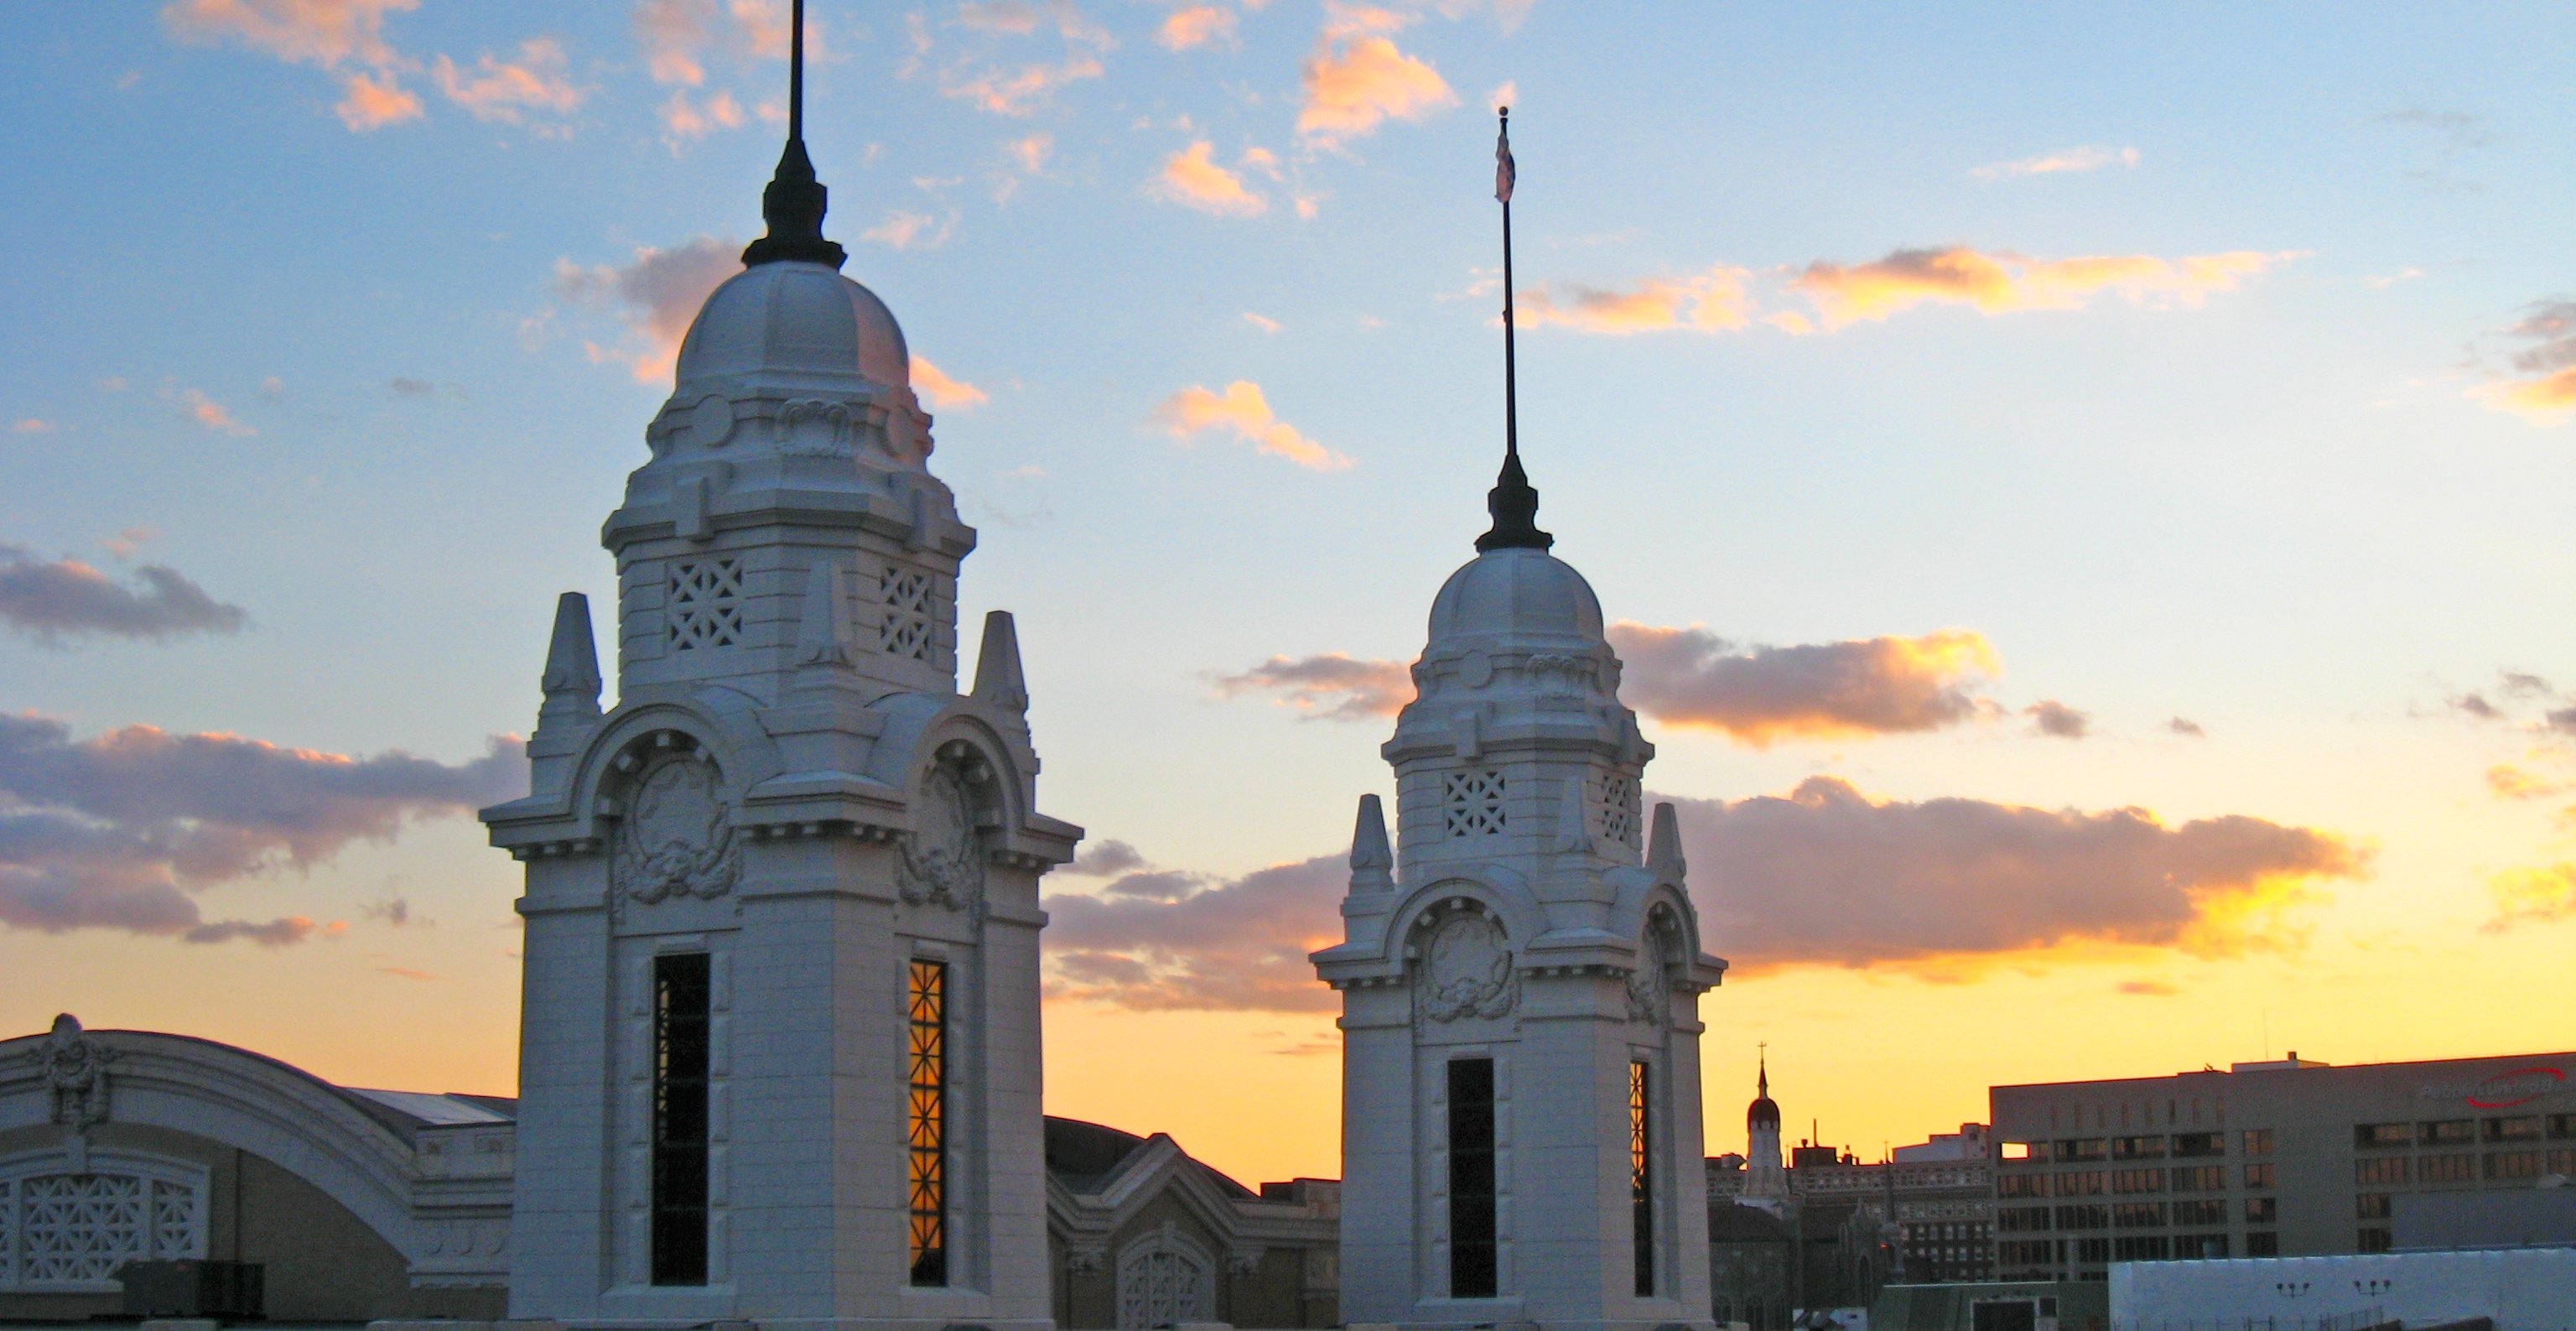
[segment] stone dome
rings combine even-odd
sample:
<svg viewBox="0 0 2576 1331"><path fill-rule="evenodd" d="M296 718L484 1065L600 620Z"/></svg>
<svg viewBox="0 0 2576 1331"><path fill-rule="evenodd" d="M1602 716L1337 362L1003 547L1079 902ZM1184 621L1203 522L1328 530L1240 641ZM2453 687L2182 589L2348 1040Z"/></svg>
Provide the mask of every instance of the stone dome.
<svg viewBox="0 0 2576 1331"><path fill-rule="evenodd" d="M1507 547L1484 552L1455 572L1440 589L1429 616L1429 638L1434 644L1454 639L1571 639L1590 646L1604 641L1602 613L1595 593L1577 570L1539 548Z"/></svg>
<svg viewBox="0 0 2576 1331"><path fill-rule="evenodd" d="M1775 1131L1781 1126L1781 1115L1777 1104L1766 1093L1757 1097L1748 1107L1747 1118L1748 1129L1769 1128Z"/></svg>
<svg viewBox="0 0 2576 1331"><path fill-rule="evenodd" d="M753 265L724 283L707 299L688 332L677 357L676 386L683 390L702 380L758 374L845 378L854 374L883 387L908 387L909 356L903 333L887 307L868 289L824 264L813 262L770 262Z"/></svg>

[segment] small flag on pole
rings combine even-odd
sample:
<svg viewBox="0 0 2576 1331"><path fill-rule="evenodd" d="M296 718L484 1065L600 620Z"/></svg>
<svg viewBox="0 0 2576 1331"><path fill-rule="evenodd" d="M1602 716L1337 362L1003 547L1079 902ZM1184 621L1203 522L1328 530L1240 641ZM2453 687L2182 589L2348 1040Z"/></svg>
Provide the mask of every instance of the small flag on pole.
<svg viewBox="0 0 2576 1331"><path fill-rule="evenodd" d="M1516 176L1516 167L1508 142L1508 107L1501 110L1501 125L1496 152L1496 173L1495 196L1499 202L1508 203L1511 199Z"/></svg>

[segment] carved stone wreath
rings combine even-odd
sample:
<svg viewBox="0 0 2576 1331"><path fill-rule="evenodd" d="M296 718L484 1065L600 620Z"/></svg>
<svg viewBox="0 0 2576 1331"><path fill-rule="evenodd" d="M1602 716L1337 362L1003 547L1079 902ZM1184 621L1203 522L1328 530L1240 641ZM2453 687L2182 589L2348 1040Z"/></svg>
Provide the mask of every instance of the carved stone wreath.
<svg viewBox="0 0 2576 1331"><path fill-rule="evenodd" d="M740 877L740 859L713 764L693 756L676 756L653 765L636 784L630 809L614 837L612 867L620 893L644 904L689 897L713 899L727 895Z"/></svg>
<svg viewBox="0 0 2576 1331"><path fill-rule="evenodd" d="M1451 1022L1470 1017L1493 1019L1509 1014L1518 997L1517 977L1505 934L1493 919L1477 911L1463 911L1452 915L1436 928L1421 955L1414 987L1416 1021Z"/></svg>
<svg viewBox="0 0 2576 1331"><path fill-rule="evenodd" d="M896 839L898 892L906 904L934 904L982 916L987 855L985 830L980 826L978 788L990 780L990 769L969 753L945 759L933 767L916 799L914 828Z"/></svg>

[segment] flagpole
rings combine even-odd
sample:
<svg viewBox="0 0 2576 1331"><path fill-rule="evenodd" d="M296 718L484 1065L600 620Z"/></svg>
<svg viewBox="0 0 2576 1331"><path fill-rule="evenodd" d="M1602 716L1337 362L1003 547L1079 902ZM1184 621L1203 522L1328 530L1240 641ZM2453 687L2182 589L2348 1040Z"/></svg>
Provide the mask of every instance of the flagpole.
<svg viewBox="0 0 2576 1331"><path fill-rule="evenodd" d="M1516 424L1516 361L1511 230L1510 191L1505 190L1501 201L1504 274L1503 319L1506 337L1506 421L1507 457L1517 459ZM1499 108L1502 141L1507 145L1508 106Z"/></svg>

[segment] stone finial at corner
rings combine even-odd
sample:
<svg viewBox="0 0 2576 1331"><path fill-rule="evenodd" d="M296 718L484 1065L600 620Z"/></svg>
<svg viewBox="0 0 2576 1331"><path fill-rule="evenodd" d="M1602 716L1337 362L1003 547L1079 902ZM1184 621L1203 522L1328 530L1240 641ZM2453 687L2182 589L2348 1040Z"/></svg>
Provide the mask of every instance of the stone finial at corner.
<svg viewBox="0 0 2576 1331"><path fill-rule="evenodd" d="M1026 711L1028 697L1016 635L1015 623L1009 611L996 610L987 613L971 696L1015 711Z"/></svg>
<svg viewBox="0 0 2576 1331"><path fill-rule="evenodd" d="M852 632L849 595L844 570L835 560L818 560L807 573L795 660L800 667L845 668L853 665L851 653Z"/></svg>
<svg viewBox="0 0 2576 1331"><path fill-rule="evenodd" d="M559 597L541 686L544 696L539 727L560 722L580 723L598 719L603 685L587 598L580 592L565 592Z"/></svg>
<svg viewBox="0 0 2576 1331"><path fill-rule="evenodd" d="M1687 865L1679 837L1677 812L1673 804L1659 801L1654 807L1647 853L1647 868L1659 878L1681 879L1686 873Z"/></svg>
<svg viewBox="0 0 2576 1331"><path fill-rule="evenodd" d="M1349 858L1351 891L1391 891L1394 885L1392 873L1394 863L1380 797L1370 792L1359 797L1352 847Z"/></svg>

